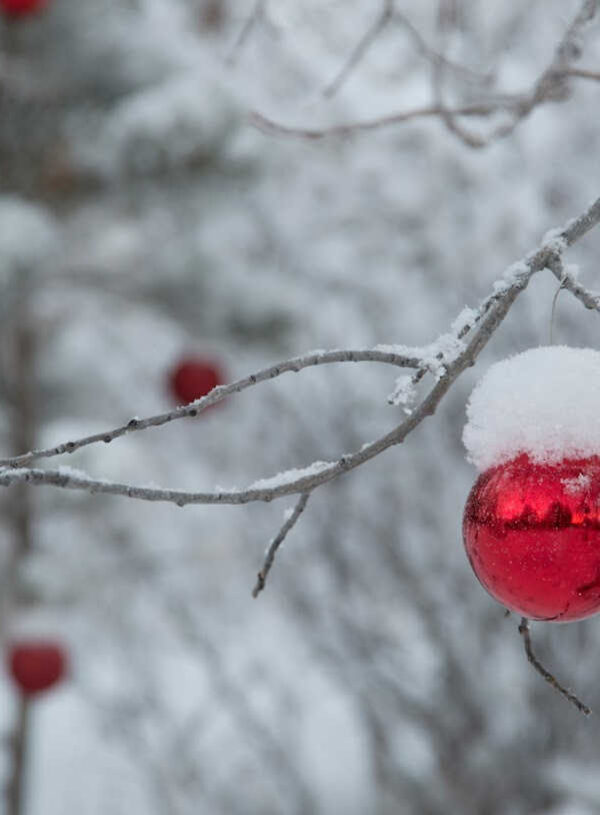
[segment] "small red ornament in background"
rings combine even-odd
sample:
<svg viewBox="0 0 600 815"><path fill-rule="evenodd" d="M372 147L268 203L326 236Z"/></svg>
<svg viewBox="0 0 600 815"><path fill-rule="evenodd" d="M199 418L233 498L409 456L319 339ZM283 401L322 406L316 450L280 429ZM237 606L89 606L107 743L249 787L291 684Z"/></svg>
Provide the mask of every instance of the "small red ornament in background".
<svg viewBox="0 0 600 815"><path fill-rule="evenodd" d="M40 640L33 640L14 643L10 646L8 656L8 665L11 676L23 695L28 696L47 690L59 682L65 674L67 665L67 657L64 648L58 643Z"/></svg>
<svg viewBox="0 0 600 815"><path fill-rule="evenodd" d="M30 15L34 15L42 10L47 4L47 0L0 0L0 11L6 16L15 18L20 17L25 17Z"/></svg>
<svg viewBox="0 0 600 815"><path fill-rule="evenodd" d="M472 568L485 589L507 608L531 619L565 622L579 620L600 612L600 456L581 459L567 459L551 464L538 464L523 454L508 462L492 467L480 475L468 498L463 521L464 544Z"/></svg>
<svg viewBox="0 0 600 815"><path fill-rule="evenodd" d="M215 361L200 357L190 357L180 360L170 373L170 388L175 398L181 403L186 404L200 398L208 393L215 387L224 383L223 371Z"/></svg>

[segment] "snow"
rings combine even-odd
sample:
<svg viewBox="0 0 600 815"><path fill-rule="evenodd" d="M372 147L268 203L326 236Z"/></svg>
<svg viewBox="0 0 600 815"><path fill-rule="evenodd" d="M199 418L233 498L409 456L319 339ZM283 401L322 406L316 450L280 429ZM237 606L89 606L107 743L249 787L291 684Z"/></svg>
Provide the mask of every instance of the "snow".
<svg viewBox="0 0 600 815"><path fill-rule="evenodd" d="M57 231L52 218L42 207L29 203L15 196L0 196L0 266L10 270L37 266L43 260L47 262L47 258L57 249L58 242Z"/></svg>
<svg viewBox="0 0 600 815"><path fill-rule="evenodd" d="M565 487L565 491L569 494L575 495L586 490L589 486L591 482L591 477L583 472L576 476L578 477L562 479L562 482Z"/></svg>
<svg viewBox="0 0 600 815"><path fill-rule="evenodd" d="M302 468L293 468L279 473L271 477L259 479L253 482L248 488L248 490L258 490L275 489L293 482L301 478L305 478L317 475L330 467L334 466L335 462L320 461L316 461L306 467Z"/></svg>
<svg viewBox="0 0 600 815"><path fill-rule="evenodd" d="M144 173L163 164L173 166L196 155L208 156L223 149L230 134L234 133L241 114L223 84L213 79L208 83L205 71L204 78L206 87L198 93L198 76L171 79L123 101L117 108L98 137L87 148L91 165L97 164L105 173L121 173L128 169L136 173Z"/></svg>
<svg viewBox="0 0 600 815"><path fill-rule="evenodd" d="M478 312L477 309L465 306L453 322L451 326L451 330L453 334L458 335L464 328L466 326L472 327L476 321L478 316Z"/></svg>
<svg viewBox="0 0 600 815"><path fill-rule="evenodd" d="M567 248L567 244L562 235L564 228L553 228L545 233L542 240L543 245L547 247L548 249L559 252L563 252Z"/></svg>
<svg viewBox="0 0 600 815"><path fill-rule="evenodd" d="M493 288L495 294L500 294L510 288L511 286L519 277L528 273L529 269L525 261L520 260L512 264L506 269L501 278L494 283Z"/></svg>
<svg viewBox="0 0 600 815"><path fill-rule="evenodd" d="M385 353L391 353L399 356L414 357L420 359L424 367L431 371L438 380L445 374L447 365L453 362L465 349L465 344L452 332L442 334L432 343L422 346L413 346L381 344L376 345L374 350ZM456 325L460 319L461 315L466 314L464 310L455 321ZM468 315L474 314L473 310L469 310ZM463 327L461 323L459 330Z"/></svg>
<svg viewBox="0 0 600 815"><path fill-rule="evenodd" d="M410 407L416 397L416 390L413 381L413 376L405 374L396 379L394 390L388 397L388 403L395 406L402 406L404 411L408 416L412 411Z"/></svg>
<svg viewBox="0 0 600 815"><path fill-rule="evenodd" d="M462 434L468 458L481 472L525 452L536 462L551 463L566 458L581 458L600 454L600 352L589 348L554 346L531 349L494 364L475 387L467 406L467 423Z"/></svg>

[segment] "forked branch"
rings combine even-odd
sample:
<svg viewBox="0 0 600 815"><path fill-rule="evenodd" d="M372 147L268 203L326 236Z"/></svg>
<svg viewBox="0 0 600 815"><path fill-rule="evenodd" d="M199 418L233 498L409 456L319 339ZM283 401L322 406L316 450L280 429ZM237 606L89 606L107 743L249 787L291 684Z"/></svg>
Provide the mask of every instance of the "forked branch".
<svg viewBox="0 0 600 815"><path fill-rule="evenodd" d="M485 97L471 104L446 106L437 98L433 103L375 118L324 127L288 126L254 110L250 115L249 122L266 133L310 139L319 139L327 137L341 137L427 118L439 118L464 143L470 147L480 148L508 135L539 106L548 102L562 102L569 97L568 81L572 78L600 81L600 72L590 69L576 69L571 64L580 57L579 40L583 30L596 14L599 0L584 0L556 48L551 62L528 88L519 93L506 94L485 92ZM352 68L391 16L392 10L386 3L379 19L367 33L349 60L347 66L328 88L336 90L339 83ZM505 121L494 125L485 136L467 131L456 119L488 119L499 114L505 114ZM431 60L437 72L444 70L448 61L439 55Z"/></svg>
<svg viewBox="0 0 600 815"><path fill-rule="evenodd" d="M198 401L172 411L143 419L133 419L120 427L53 447L0 461L0 485L7 486L18 483L45 484L69 489L118 495L141 500L170 502L180 506L191 504L244 504L256 501L269 501L287 495L307 493L364 464L391 447L401 443L426 417L431 416L454 382L466 368L472 366L485 346L533 275L547 268L556 269L564 251L600 222L600 198L579 217L571 221L562 229L550 232L540 248L506 270L504 276L494 284L492 293L463 321L456 321L450 334L442 335L437 342L423 349L392 346L360 351L316 352L269 367L227 386L220 386ZM272 478L262 479L246 488L205 492L181 491L119 483L93 478L69 468L54 470L30 469L26 466L35 460L69 453L93 443L108 442L128 433L162 425L174 420L197 415L205 408L228 396L288 371L299 371L312 365L349 361L376 361L430 372L436 378L433 386L407 418L386 434L354 451L333 461L318 462L301 469L293 469ZM594 300L588 307L600 310L600 304Z"/></svg>

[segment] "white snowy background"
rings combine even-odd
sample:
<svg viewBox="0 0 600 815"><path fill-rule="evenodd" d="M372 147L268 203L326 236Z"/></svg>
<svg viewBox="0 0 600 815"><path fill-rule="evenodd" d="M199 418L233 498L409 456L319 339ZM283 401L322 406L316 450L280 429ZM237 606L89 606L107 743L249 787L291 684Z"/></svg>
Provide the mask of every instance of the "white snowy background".
<svg viewBox="0 0 600 815"><path fill-rule="evenodd" d="M335 94L323 94L381 10L375 3L313 0L50 0L45 12L20 22L0 22L0 427L3 455L16 452L12 382L19 378L12 341L25 268L35 352L26 376L35 394L35 445L47 446L169 409L168 371L187 353L215 355L234 379L310 349L427 344L446 332L464 306L476 306L507 267L599 195L599 84L573 78L569 98L536 108L508 137L480 150L468 148L436 118L315 141L268 133L251 126L252 110L289 126L318 128L376 117L430 103L432 66L405 20L391 19ZM29 748L26 815L146 815L229 814L588 815L600 807L598 717L586 721L530 670L516 624L479 586L462 551L461 512L475 473L460 442L468 393L491 361L548 342L556 281L548 272L535 277L477 363L461 377L437 411L400 446L316 492L278 557L263 595L250 596L264 551L294 499L244 507L186 508L31 487L34 547L18 572L23 601L2 624L4 638L40 633L66 642L72 664L68 681L35 703ZM311 369L253 388L198 417L83 450L63 462L100 478L196 490L238 486L357 449L400 422L403 408L387 404L398 374L388 366L364 363ZM561 0L531 3L398 0L396 6L428 43L465 69L449 71L450 99L462 104L478 97L485 76L491 93L528 90L551 61L554 49L581 3ZM599 709L600 623L593 619L568 626L534 626L533 635L545 661L593 707ZM562 291L552 333L561 344L597 347L599 317ZM592 233L569 253L587 287L597 286L600 235ZM582 67L600 68L600 23L596 19L582 38ZM15 693L6 675L0 682L0 729L8 737L15 717ZM9 560L14 493L3 491L1 555ZM11 772L5 740L0 780ZM485 133L489 123L473 121L466 124Z"/></svg>

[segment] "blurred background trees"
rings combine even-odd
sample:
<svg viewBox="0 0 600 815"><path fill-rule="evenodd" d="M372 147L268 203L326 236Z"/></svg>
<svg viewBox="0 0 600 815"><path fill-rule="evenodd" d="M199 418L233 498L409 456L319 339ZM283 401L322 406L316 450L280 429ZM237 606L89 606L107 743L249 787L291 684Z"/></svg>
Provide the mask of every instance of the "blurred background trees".
<svg viewBox="0 0 600 815"><path fill-rule="evenodd" d="M582 3L402 2L381 4L279 0L47 0L46 4L0 2L0 431L4 456L51 444L168 409L178 401L171 379L179 362L210 358L228 380L310 349L429 343L447 329L464 306L478 303L502 271L597 196L598 85L580 76L564 77L540 103L513 123L511 106L481 120L436 117L317 141L261 131L249 123L250 110L286 125L315 129L372 119L433 103L459 107L532 92ZM531 672L523 657L515 623L478 587L462 551L459 520L474 473L464 459L461 436L467 394L486 363L547 340L555 279L540 274L514 308L475 370L464 375L434 416L399 447L317 492L282 550L264 595L254 601L250 593L266 547L292 500L239 508L165 506L23 486L2 491L2 634L4 646L33 637L61 642L69 658L69 679L36 702L29 723L26 813L379 813L593 814L599 806L597 724L585 722ZM81 451L66 462L102 478L194 489L236 485L355 449L395 424L402 409L386 403L396 376L383 366L365 364L310 370L243 394L198 417ZM535 626L541 650L597 709L597 621L563 627ZM595 346L597 316L559 297L554 336L566 344ZM18 696L6 670L0 689L3 781L11 790ZM600 35L597 20L575 37L582 53L568 52L569 65L598 70ZM599 236L592 234L570 253L593 289ZM493 136L485 150L467 145Z"/></svg>

